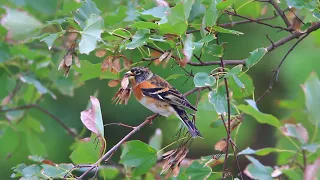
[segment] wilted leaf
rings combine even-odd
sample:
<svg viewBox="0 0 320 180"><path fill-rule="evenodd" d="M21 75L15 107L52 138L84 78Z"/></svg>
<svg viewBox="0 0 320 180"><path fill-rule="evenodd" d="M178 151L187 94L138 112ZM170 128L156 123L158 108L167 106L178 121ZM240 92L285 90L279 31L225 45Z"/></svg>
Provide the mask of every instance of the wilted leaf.
<svg viewBox="0 0 320 180"><path fill-rule="evenodd" d="M267 49L265 48L260 48L256 49L252 52L250 52L250 55L246 61L246 65L249 69L250 68L259 62L262 58L267 52Z"/></svg>
<svg viewBox="0 0 320 180"><path fill-rule="evenodd" d="M275 117L272 115L263 113L259 111L257 107L255 102L252 100L246 100L249 105L239 105L238 108L245 113L252 116L260 123L267 124L271 125L275 127L280 127L281 125L280 121Z"/></svg>
<svg viewBox="0 0 320 180"><path fill-rule="evenodd" d="M250 156L246 156L247 158L247 159L252 163L248 165L244 171L244 173L252 179L273 179L271 175L273 172L273 168L269 167L270 166L265 166L262 164L256 159Z"/></svg>
<svg viewBox="0 0 320 180"><path fill-rule="evenodd" d="M286 136L294 137L294 138L298 139L301 143L305 143L307 142L309 138L307 130L305 129L301 123L297 124L285 124L284 126L280 127L282 133Z"/></svg>
<svg viewBox="0 0 320 180"><path fill-rule="evenodd" d="M206 74L208 73L202 72L198 72L200 73L196 73L194 77L194 81L195 87L199 87L212 86L215 84L216 80L213 76Z"/></svg>
<svg viewBox="0 0 320 180"><path fill-rule="evenodd" d="M187 168L186 173L187 176L191 179L203 179L205 180L211 175L212 171L209 167L205 165L200 163L200 162L196 160L194 161L193 161L191 165Z"/></svg>
<svg viewBox="0 0 320 180"><path fill-rule="evenodd" d="M103 122L100 105L99 101L96 97L92 96L90 96L91 106L91 108L87 110L82 111L81 114L81 119L82 123L86 126L86 128L93 132L99 136L104 137L104 129Z"/></svg>
<svg viewBox="0 0 320 180"><path fill-rule="evenodd" d="M145 173L155 164L157 159L156 150L151 147L148 145L140 141L134 140L135 141L130 141L124 144L124 148L121 155L120 160L121 158L120 163L128 167L135 167L132 173L133 176L138 176Z"/></svg>
<svg viewBox="0 0 320 180"><path fill-rule="evenodd" d="M43 26L42 25L39 21L30 15L26 12L9 8L6 7L6 15L2 17L1 21L1 25L5 27L8 31L7 33L6 40L12 43L23 41L28 40L26 39L36 36L38 33L38 29Z"/></svg>
<svg viewBox="0 0 320 180"><path fill-rule="evenodd" d="M305 102L308 112L309 121L314 124L315 124L318 122L320 122L320 109L319 111L320 103L320 82L318 76L313 72L302 86L305 96Z"/></svg>

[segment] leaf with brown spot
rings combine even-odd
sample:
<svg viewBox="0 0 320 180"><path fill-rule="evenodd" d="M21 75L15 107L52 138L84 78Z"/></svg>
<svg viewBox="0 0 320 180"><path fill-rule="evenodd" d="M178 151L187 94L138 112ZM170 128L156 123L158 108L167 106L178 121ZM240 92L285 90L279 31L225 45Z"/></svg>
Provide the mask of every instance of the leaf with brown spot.
<svg viewBox="0 0 320 180"><path fill-rule="evenodd" d="M108 86L111 87L116 87L120 82L120 80L111 80L108 82Z"/></svg>
<svg viewBox="0 0 320 180"><path fill-rule="evenodd" d="M106 55L107 51L104 49L99 49L101 50L97 50L95 53L96 56L99 57L104 57Z"/></svg>

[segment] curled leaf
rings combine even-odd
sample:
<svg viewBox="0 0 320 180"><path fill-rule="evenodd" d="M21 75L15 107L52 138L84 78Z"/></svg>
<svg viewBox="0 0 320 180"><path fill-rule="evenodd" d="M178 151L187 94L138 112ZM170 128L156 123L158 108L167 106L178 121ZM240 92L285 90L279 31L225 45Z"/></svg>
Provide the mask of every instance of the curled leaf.
<svg viewBox="0 0 320 180"><path fill-rule="evenodd" d="M83 111L82 110L81 115L80 117L82 122L86 127L88 129L99 136L103 137L104 135L104 129L101 111L99 100L95 97L94 96L90 96L91 106L91 108Z"/></svg>
<svg viewBox="0 0 320 180"><path fill-rule="evenodd" d="M297 139L302 143L306 143L308 140L308 134L307 130L303 127L303 125L299 123L300 124L285 124L285 126L280 127L281 131L285 136L289 136L293 137Z"/></svg>

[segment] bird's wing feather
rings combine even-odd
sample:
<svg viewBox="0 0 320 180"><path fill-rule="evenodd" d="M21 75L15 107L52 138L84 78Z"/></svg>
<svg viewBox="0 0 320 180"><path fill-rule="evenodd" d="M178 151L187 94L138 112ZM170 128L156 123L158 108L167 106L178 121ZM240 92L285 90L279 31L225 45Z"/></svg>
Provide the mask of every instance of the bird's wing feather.
<svg viewBox="0 0 320 180"><path fill-rule="evenodd" d="M152 88L141 88L142 92L145 96L148 96L159 100L164 101L170 104L174 105L191 109L195 111L197 111L197 109L181 94L178 90L174 89L171 85L161 78L161 86L158 86L158 84L154 84L159 82L159 79L161 77L157 76L154 78L158 78L156 81L151 81L152 84L156 86ZM167 86L162 86L164 85L166 85Z"/></svg>

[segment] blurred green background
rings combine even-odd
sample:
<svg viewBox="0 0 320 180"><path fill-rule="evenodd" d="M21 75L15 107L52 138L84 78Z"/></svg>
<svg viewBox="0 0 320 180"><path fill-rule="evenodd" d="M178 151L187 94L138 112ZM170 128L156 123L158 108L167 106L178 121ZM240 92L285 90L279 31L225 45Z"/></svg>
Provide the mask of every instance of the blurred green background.
<svg viewBox="0 0 320 180"><path fill-rule="evenodd" d="M153 113L140 105L132 96L127 106L111 104L111 99L118 89L108 87L108 80L101 80L96 78L85 82L81 87L75 89L73 96L61 95L57 90L52 91L57 95L56 101L47 94L39 105L61 119L64 123L80 132L83 128L80 118L80 112L87 107L89 96L97 92L101 105L104 123L110 123L119 122L133 126L137 125ZM319 47L320 49L320 34L319 30L304 41L290 54L281 68L279 78L271 92L259 105L260 110L265 113L270 113L281 119L287 116L287 112L277 106L277 101L285 99L294 99L302 93L300 86L310 74L313 71L320 75ZM266 33L274 42L289 34L285 32L279 32L275 29L256 24L243 24L231 28L245 33L241 36L229 35L220 35L220 42L227 42L227 46L224 59L243 59L248 57L249 53L258 47L266 47L271 44L266 37ZM40 139L44 143L47 154L47 158L57 163L70 162L69 156L71 152L69 147L73 142L73 138L58 124L49 117L35 109L29 109L28 115L39 120L43 126L45 130ZM219 120L217 115L213 112L200 109L197 113L197 125L205 139L195 139L188 156L193 159L215 153L213 147L216 142L226 136L223 126L217 127L211 127L212 122ZM238 148L241 150L249 146L253 149L276 146L275 129L267 125L259 125L250 116L245 116L238 135L237 142ZM252 78L256 89L254 94L257 99L268 87L274 69L294 42L290 42L265 56L258 65L251 69L248 73ZM22 8L43 22L57 18L59 14L59 0L44 1L26 0L4 0L0 4L13 8ZM162 130L164 137L163 146L172 142L172 138L180 126L179 120L173 117L167 118L160 117L155 120L153 124L144 128L134 135L131 140L136 139L147 142L158 127ZM23 136L17 149L8 157L4 154L0 154L0 176L6 179L12 174L11 167L23 162L28 163L28 148ZM107 142L108 150L131 130L130 129L114 125L105 127L105 134ZM102 12L112 12L120 5L126 6L126 3L135 3L131 1L93 0ZM151 65L151 70L165 78L172 74L185 74L180 68L172 63L164 69L160 66ZM187 81L185 76L168 81L182 93L186 92L194 87L192 78ZM209 72L217 66L204 67L193 67L187 66L187 70L195 72ZM101 62L101 58L97 58L92 52L89 56L80 56L80 60L88 60L95 63ZM275 158L273 154L262 158L262 162L266 165L274 165ZM140 54L135 51L125 53L134 63L140 59ZM60 61L64 52L52 53L52 61L57 65ZM0 88L2 100L7 91L7 86L1 82ZM271 24L284 25L281 18L277 18L267 22ZM189 101L195 104L196 93L188 97ZM5 70L0 67L0 77L7 76ZM121 153L117 152L112 158L116 161ZM260 9L264 6L254 4L252 8ZM4 16L5 10L0 8L0 16ZM56 74L58 69L51 69L48 71ZM225 16L220 22L229 22ZM212 57L203 57L203 59L212 60ZM63 73L59 72L58 76L64 78ZM1 148L8 144L0 144ZM148 63L140 63L145 66ZM105 21L109 20L106 15ZM242 169L246 166L241 164ZM87 136L91 135L86 131ZM2 32L0 36L5 36ZM246 163L244 159L240 161ZM203 90L202 94L207 93Z"/></svg>

